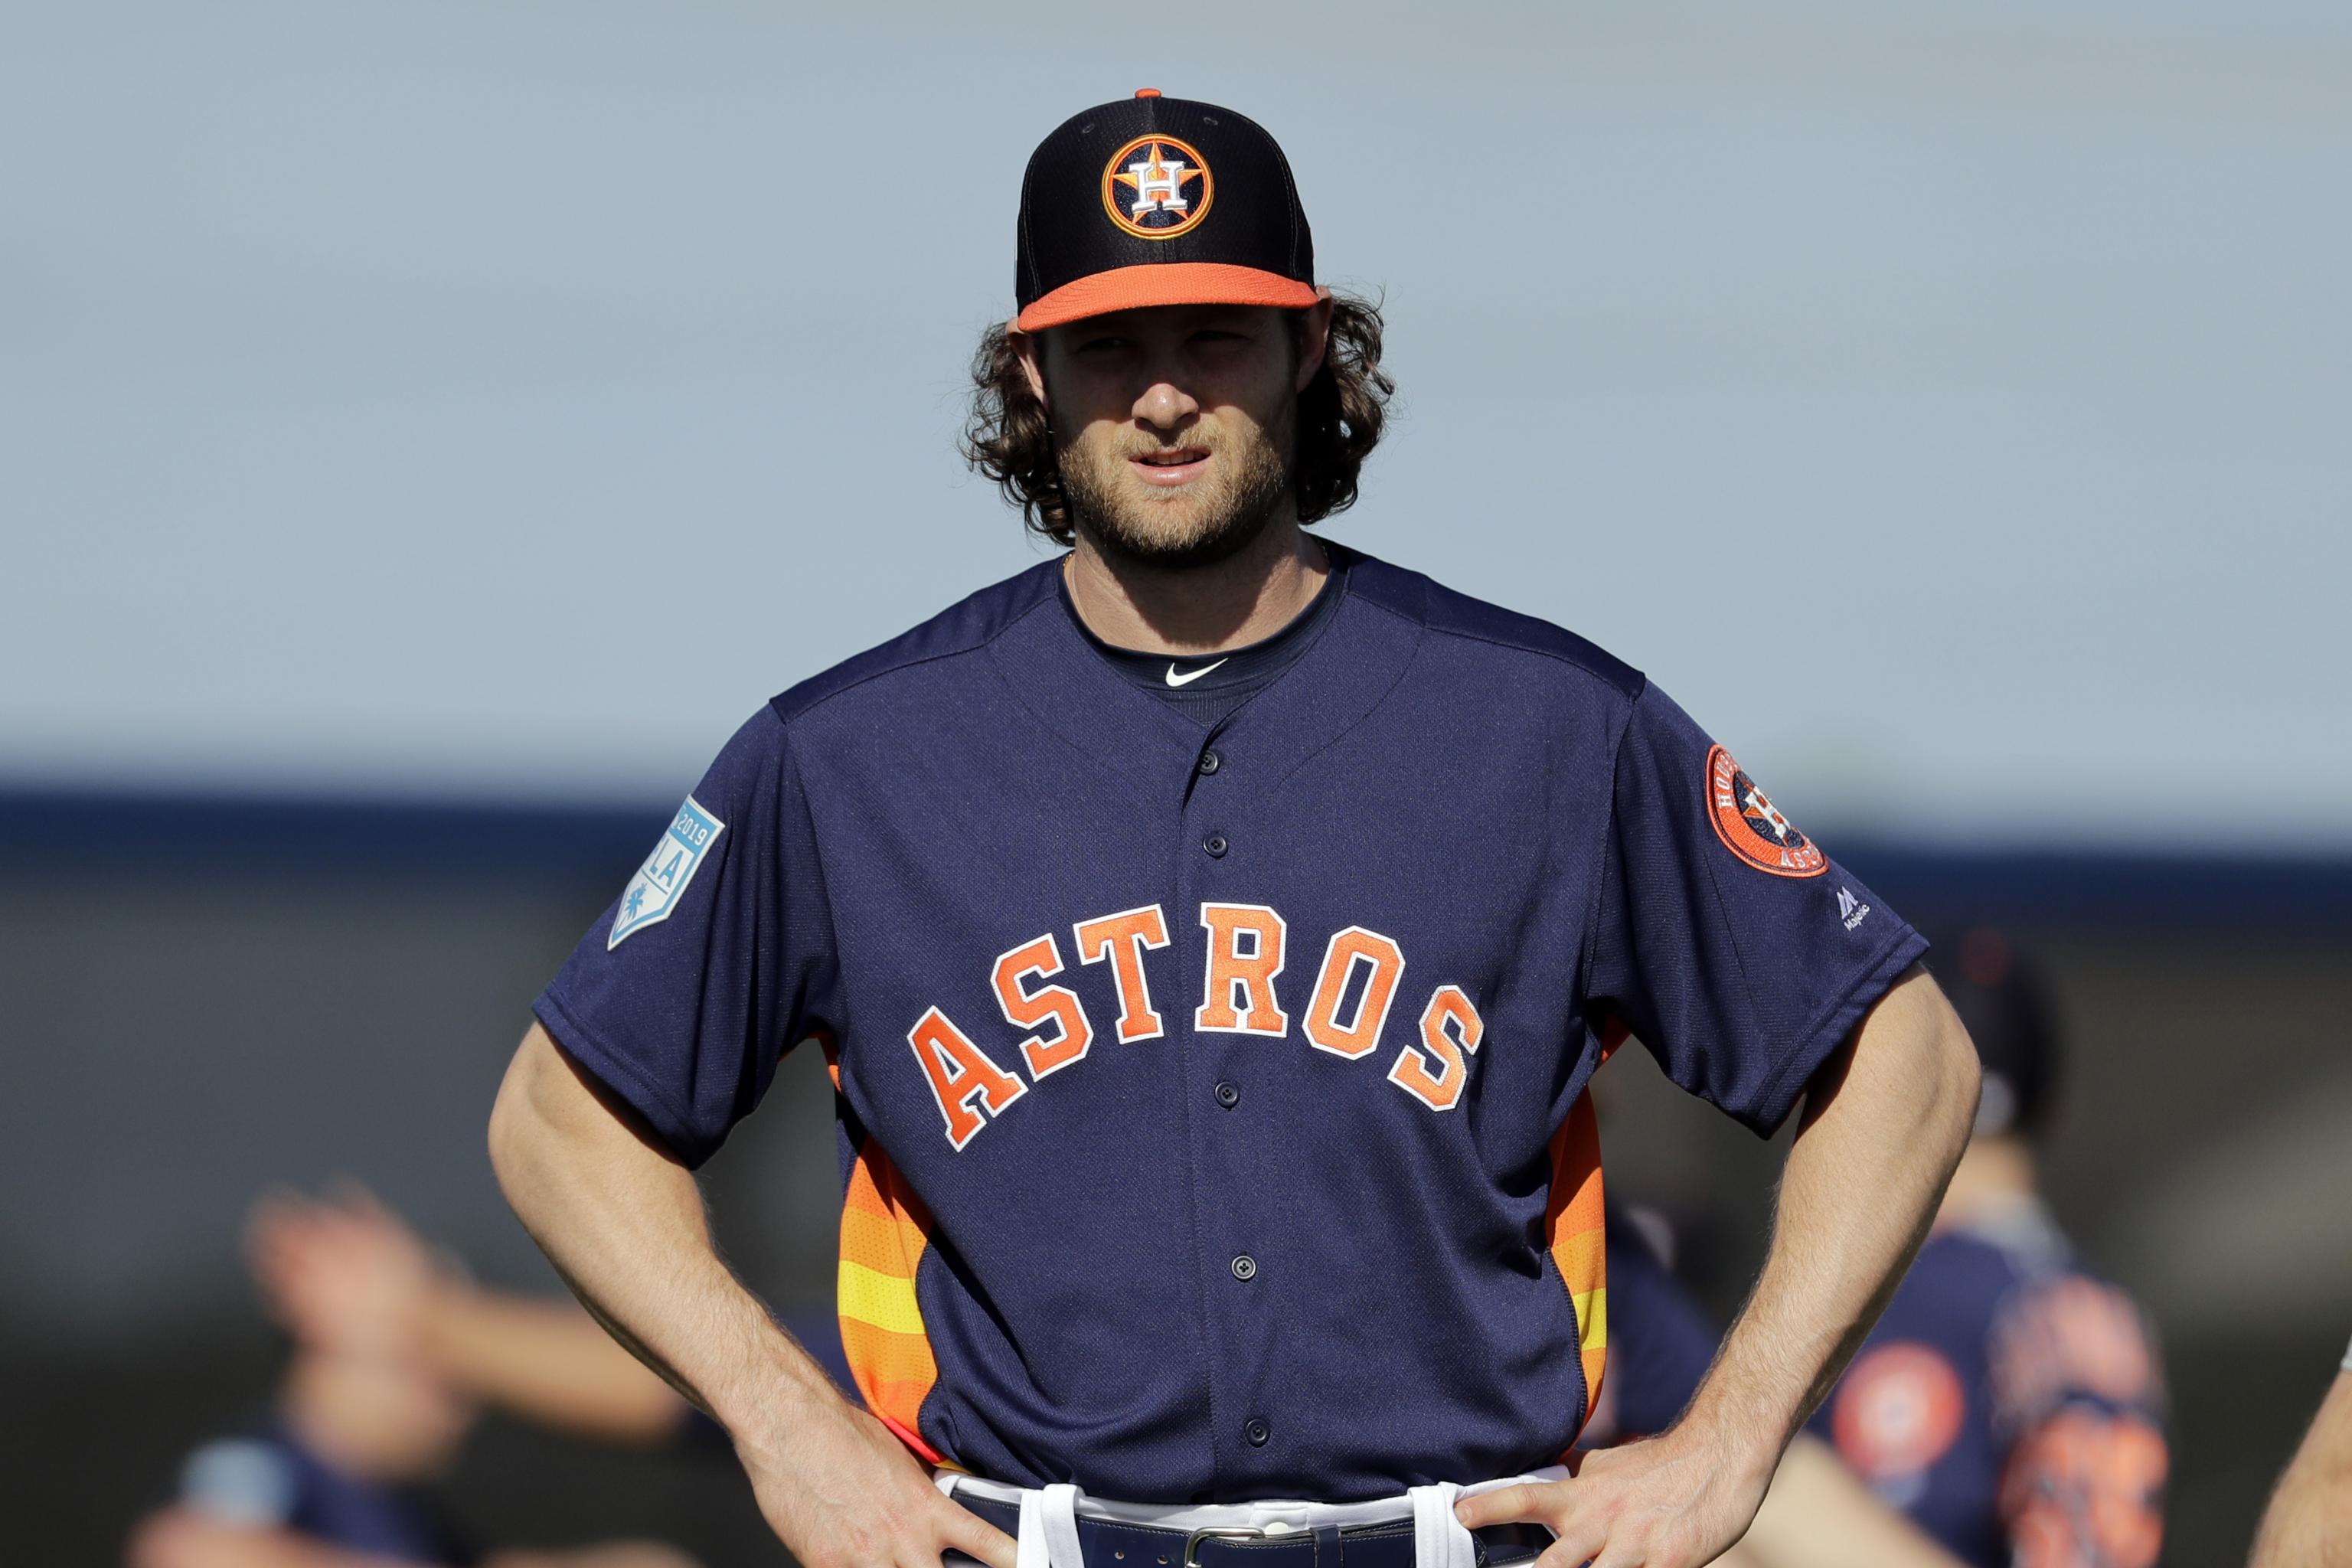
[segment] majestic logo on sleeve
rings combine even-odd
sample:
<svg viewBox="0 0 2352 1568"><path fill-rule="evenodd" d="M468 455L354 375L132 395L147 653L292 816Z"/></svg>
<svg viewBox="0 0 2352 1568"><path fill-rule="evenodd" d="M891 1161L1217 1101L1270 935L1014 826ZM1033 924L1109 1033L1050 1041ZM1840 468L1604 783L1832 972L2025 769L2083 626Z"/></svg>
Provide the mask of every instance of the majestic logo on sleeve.
<svg viewBox="0 0 2352 1568"><path fill-rule="evenodd" d="M609 952L638 929L667 919L726 826L688 795L657 845L625 888L614 915L607 944Z"/></svg>
<svg viewBox="0 0 2352 1568"><path fill-rule="evenodd" d="M1213 194L1213 178L1198 151L1181 140L1157 135L1138 138L1120 149L1107 163L1102 181L1102 198L1107 214L1120 229L1139 237L1157 240L1173 237L1197 226L1209 211Z"/></svg>
<svg viewBox="0 0 2352 1568"><path fill-rule="evenodd" d="M1754 867L1775 875L1801 878L1820 875L1827 869L1827 858L1805 835L1798 831L1719 744L1710 751L1706 764L1709 817L1719 838L1735 855Z"/></svg>

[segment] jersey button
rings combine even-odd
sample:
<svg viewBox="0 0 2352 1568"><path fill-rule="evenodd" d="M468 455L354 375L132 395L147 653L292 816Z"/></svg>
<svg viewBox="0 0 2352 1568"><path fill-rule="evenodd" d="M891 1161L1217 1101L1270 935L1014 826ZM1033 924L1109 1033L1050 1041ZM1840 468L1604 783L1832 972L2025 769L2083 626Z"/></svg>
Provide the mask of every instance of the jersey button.
<svg viewBox="0 0 2352 1568"><path fill-rule="evenodd" d="M1231 1263L1231 1271L1236 1279L1245 1282L1254 1279L1259 1268L1254 1258L1245 1254L1235 1257Z"/></svg>
<svg viewBox="0 0 2352 1568"><path fill-rule="evenodd" d="M1198 763L1198 772L1204 776L1216 773L1222 765L1222 760L1218 752L1213 749L1204 751Z"/></svg>
<svg viewBox="0 0 2352 1568"><path fill-rule="evenodd" d="M1244 1436L1247 1443L1253 1447L1263 1447L1270 1441L1271 1432L1269 1426L1263 1419L1252 1418L1244 1424Z"/></svg>
<svg viewBox="0 0 2352 1568"><path fill-rule="evenodd" d="M1205 852L1213 858L1223 858L1226 853L1229 847L1225 836L1213 832L1203 840L1202 847Z"/></svg>
<svg viewBox="0 0 2352 1568"><path fill-rule="evenodd" d="M1234 1109L1238 1103L1241 1097L1238 1089L1230 1082L1221 1081L1214 1086L1213 1093L1218 1105L1228 1110Z"/></svg>

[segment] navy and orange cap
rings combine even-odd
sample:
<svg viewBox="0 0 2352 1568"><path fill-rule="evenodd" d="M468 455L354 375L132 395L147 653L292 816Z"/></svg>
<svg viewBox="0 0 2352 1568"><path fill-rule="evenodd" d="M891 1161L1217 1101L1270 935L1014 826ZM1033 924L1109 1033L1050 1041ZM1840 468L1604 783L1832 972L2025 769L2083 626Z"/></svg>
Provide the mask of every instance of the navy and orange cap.
<svg viewBox="0 0 2352 1568"><path fill-rule="evenodd" d="M1090 109L1062 124L1037 147L1026 167L1020 206L1016 280L1017 328L1030 332L1105 312L1147 306L1242 303L1300 309L1316 303L1310 232L1284 153L1268 132L1244 116L1211 104L1164 97L1146 88L1131 98Z"/></svg>

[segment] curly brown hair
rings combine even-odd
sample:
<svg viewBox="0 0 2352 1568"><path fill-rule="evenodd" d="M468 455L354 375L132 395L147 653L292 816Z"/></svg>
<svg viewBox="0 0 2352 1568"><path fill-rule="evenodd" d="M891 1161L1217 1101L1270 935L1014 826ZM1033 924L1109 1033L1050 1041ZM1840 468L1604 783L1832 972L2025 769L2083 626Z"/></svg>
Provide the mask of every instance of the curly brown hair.
<svg viewBox="0 0 2352 1568"><path fill-rule="evenodd" d="M1324 363L1298 397L1298 433L1293 471L1300 522L1310 524L1343 510L1356 502L1360 466L1380 439L1394 383L1381 369L1382 321L1378 303L1335 293ZM960 447L973 469L998 484L1008 501L1022 508L1028 529L1065 546L1074 542L1074 526L1062 483L1047 410L1034 396L1003 324L986 330L971 362L972 407ZM1292 311L1288 318L1295 353L1303 329L1304 311Z"/></svg>

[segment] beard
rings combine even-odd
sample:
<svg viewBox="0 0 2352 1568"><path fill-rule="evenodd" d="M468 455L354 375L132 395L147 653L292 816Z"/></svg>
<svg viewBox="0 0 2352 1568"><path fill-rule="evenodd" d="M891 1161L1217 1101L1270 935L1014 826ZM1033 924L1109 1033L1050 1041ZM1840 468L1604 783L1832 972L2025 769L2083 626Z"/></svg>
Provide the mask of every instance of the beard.
<svg viewBox="0 0 2352 1568"><path fill-rule="evenodd" d="M1296 400L1286 403L1275 423L1208 445L1195 429L1176 445L1204 446L1211 455L1211 472L1167 499L1137 496L1123 485L1129 458L1158 448L1129 440L1087 451L1075 442L1060 445L1056 456L1065 498L1076 526L1107 552L1160 568L1181 569L1211 565L1240 553L1260 539L1292 489Z"/></svg>

